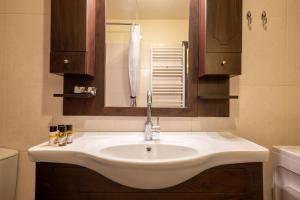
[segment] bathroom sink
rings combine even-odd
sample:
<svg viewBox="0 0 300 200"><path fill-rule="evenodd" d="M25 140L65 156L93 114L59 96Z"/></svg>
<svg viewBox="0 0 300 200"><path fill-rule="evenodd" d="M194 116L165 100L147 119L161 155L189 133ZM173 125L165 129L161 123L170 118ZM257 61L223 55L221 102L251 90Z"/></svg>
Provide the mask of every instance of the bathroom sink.
<svg viewBox="0 0 300 200"><path fill-rule="evenodd" d="M79 165L91 169L112 180L123 185L140 189L162 189L177 185L189 179L210 168L222 165L242 163L260 162L264 162L268 160L269 152L267 149L244 139L228 133L162 133L159 140L151 141L144 141L143 133L76 133L73 144L63 147L52 147L45 143L29 149L29 156L33 162L48 162L72 164Z"/></svg>
<svg viewBox="0 0 300 200"><path fill-rule="evenodd" d="M185 159L191 157L196 156L198 153L196 149L189 147L176 145L154 144L132 144L130 145L121 145L109 147L100 150L100 154L104 157L113 159L118 160L122 160L130 162L136 162L134 161L144 162L146 161L155 162Z"/></svg>

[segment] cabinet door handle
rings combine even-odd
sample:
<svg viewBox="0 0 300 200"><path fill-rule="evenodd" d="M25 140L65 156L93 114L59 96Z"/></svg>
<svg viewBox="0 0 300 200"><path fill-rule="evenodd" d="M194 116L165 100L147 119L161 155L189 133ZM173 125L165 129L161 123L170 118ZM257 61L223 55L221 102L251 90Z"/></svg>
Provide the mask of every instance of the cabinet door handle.
<svg viewBox="0 0 300 200"><path fill-rule="evenodd" d="M67 59L64 59L63 63L64 61L64 64L69 64L71 62Z"/></svg>
<svg viewBox="0 0 300 200"><path fill-rule="evenodd" d="M222 66L225 66L227 63L226 59L225 61L224 59L221 63Z"/></svg>

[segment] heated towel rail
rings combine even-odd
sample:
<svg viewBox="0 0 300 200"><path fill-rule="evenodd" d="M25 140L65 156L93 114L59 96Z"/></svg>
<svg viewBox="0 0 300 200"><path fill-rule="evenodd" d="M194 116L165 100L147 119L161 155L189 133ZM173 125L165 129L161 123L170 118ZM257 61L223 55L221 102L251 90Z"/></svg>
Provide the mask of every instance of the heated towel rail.
<svg viewBox="0 0 300 200"><path fill-rule="evenodd" d="M185 46L172 46L164 47L161 46L157 47L151 47L151 89L153 97L153 107L164 107L181 108L185 107L185 103L186 83L186 71Z"/></svg>

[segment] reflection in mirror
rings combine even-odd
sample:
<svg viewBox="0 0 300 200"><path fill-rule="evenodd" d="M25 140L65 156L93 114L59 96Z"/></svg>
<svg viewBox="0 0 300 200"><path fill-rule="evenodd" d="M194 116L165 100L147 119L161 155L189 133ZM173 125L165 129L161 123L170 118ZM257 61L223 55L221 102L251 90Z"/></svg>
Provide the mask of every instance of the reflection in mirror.
<svg viewBox="0 0 300 200"><path fill-rule="evenodd" d="M105 82L105 107L147 107L147 102L146 95L148 90L152 91L153 99L152 107L169 108L183 108L187 107L188 68L188 61L187 57L188 53L189 11L189 0L106 0L106 53Z"/></svg>

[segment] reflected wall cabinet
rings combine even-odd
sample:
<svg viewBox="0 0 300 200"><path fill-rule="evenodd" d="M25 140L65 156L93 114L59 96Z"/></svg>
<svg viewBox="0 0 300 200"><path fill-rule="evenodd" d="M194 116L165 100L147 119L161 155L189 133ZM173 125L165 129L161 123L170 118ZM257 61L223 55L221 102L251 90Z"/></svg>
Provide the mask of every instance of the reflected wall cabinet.
<svg viewBox="0 0 300 200"><path fill-rule="evenodd" d="M241 64L242 42L242 0L199 0L199 35L199 77L208 76L233 76L241 74Z"/></svg>
<svg viewBox="0 0 300 200"><path fill-rule="evenodd" d="M95 76L95 30L96 0L51 0L51 45L50 72L58 74L71 74Z"/></svg>

